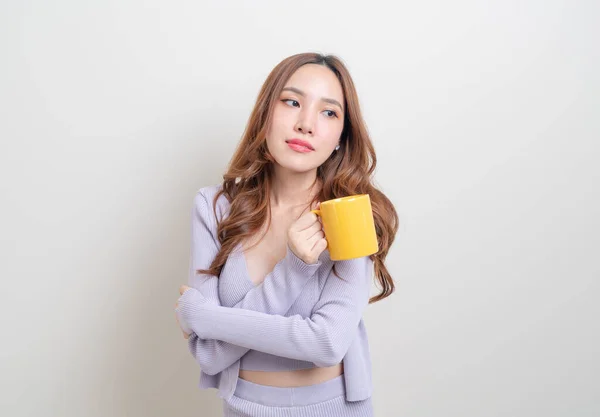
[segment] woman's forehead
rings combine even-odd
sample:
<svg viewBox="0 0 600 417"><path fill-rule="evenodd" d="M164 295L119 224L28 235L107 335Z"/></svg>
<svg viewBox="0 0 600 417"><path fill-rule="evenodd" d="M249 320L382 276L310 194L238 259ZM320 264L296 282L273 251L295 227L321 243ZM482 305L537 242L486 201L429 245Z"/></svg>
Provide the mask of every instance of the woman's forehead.
<svg viewBox="0 0 600 417"><path fill-rule="evenodd" d="M285 87L292 88L299 91L307 96L312 96L318 98L327 97L342 102L344 98L341 84L335 74L327 66L312 64L308 64L301 67L293 73L285 85Z"/></svg>

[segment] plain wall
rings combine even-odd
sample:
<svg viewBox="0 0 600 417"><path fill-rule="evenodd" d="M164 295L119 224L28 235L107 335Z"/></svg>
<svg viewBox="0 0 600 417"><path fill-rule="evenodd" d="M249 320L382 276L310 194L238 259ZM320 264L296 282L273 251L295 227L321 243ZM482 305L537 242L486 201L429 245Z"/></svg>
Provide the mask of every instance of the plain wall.
<svg viewBox="0 0 600 417"><path fill-rule="evenodd" d="M197 389L199 369L188 351L173 312L179 286L187 280L192 199L199 187L218 183L240 138L262 82L278 61L297 52L312 51L337 54L346 62L354 78L378 156L377 183L396 205L402 224L387 261L398 288L393 296L368 308L365 318L370 338L375 392L373 396L377 417L484 416L599 416L599 337L600 159L599 2L579 1L268 2L216 1L12 1L0 3L0 157L2 320L0 416L219 416L221 407L216 391Z"/></svg>

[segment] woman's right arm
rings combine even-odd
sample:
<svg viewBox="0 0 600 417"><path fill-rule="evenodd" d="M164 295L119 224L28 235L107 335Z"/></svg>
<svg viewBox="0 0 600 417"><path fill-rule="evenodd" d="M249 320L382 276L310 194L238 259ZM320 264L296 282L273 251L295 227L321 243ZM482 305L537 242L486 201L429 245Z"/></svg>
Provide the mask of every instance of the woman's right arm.
<svg viewBox="0 0 600 417"><path fill-rule="evenodd" d="M248 291L242 299L233 306L224 306L256 311L269 314L282 315L286 314L309 280L314 277L321 263L307 264L293 253L288 246L286 256L276 264L273 270L267 275L262 283ZM215 276L195 273L200 269L208 269L220 248L216 233L216 221L212 207L212 203L200 190L195 197L192 215L192 234L189 285L201 292L210 304L221 306L218 290L219 279ZM217 374L239 360L250 349L214 339L201 339L195 333L191 333L188 342L188 348L199 364L202 371L210 375ZM235 271L242 275L247 271Z"/></svg>

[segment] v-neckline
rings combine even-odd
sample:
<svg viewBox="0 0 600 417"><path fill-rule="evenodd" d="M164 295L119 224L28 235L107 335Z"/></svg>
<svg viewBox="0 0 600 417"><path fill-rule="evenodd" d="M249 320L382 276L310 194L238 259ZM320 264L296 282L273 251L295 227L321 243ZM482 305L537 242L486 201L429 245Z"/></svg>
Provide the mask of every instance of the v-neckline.
<svg viewBox="0 0 600 417"><path fill-rule="evenodd" d="M253 287L257 287L261 285L265 280L274 270L287 256L287 251L291 249L286 248L286 255L277 262L270 271L268 271L263 280L259 284L255 284L250 275L246 257L243 248L243 243L241 242L235 247L234 251L240 259L241 265L241 270L247 282ZM319 261L326 253L330 252L326 248L319 257Z"/></svg>
<svg viewBox="0 0 600 417"><path fill-rule="evenodd" d="M248 267L243 248L243 244L241 242L236 246L235 250L236 254L240 259L241 263L241 272L243 273L244 277L249 284L253 287L257 286L252 280L249 274L249 272Z"/></svg>
<svg viewBox="0 0 600 417"><path fill-rule="evenodd" d="M275 265L271 271L267 272L264 279L258 284L253 281L250 275L247 260L244 251L243 246L243 242L239 242L235 249L235 250L241 262L241 270L247 282L253 287L257 287L261 285L269 274L271 274L274 269L285 257L278 261Z"/></svg>

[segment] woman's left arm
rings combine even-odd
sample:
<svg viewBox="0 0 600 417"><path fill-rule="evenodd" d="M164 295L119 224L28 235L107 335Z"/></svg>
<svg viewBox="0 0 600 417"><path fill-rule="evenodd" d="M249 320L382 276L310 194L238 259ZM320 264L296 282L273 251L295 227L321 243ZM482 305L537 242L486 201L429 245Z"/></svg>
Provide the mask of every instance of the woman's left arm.
<svg viewBox="0 0 600 417"><path fill-rule="evenodd" d="M341 279L330 272L320 297L316 304L310 317L273 315L249 310L224 307L208 303L201 293L193 289L186 290L179 300L181 317L200 338L220 340L240 346L274 355L313 362L318 366L331 366L341 362L356 334L357 329L364 310L368 304L373 263L369 256L350 260L336 262L336 269Z"/></svg>

